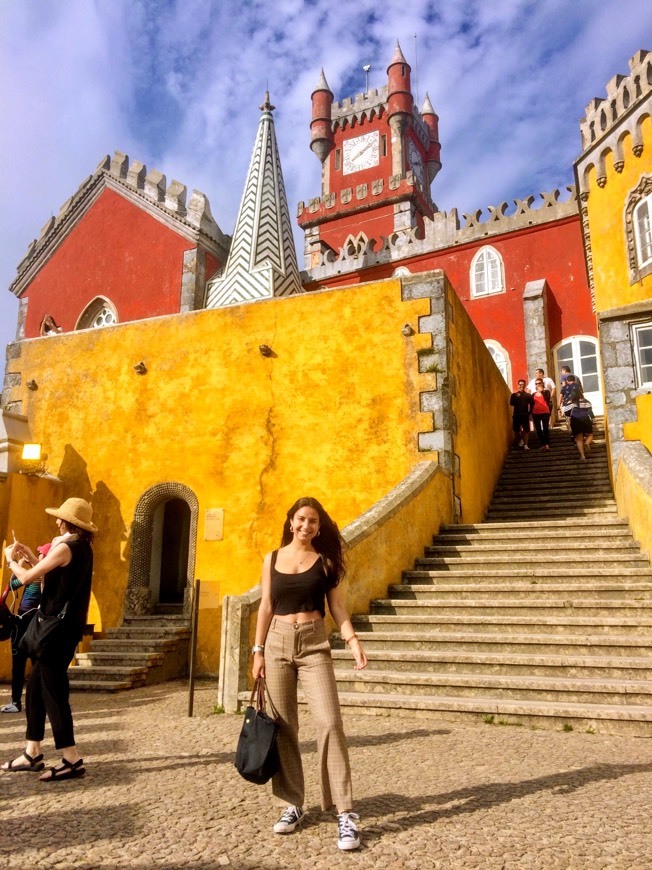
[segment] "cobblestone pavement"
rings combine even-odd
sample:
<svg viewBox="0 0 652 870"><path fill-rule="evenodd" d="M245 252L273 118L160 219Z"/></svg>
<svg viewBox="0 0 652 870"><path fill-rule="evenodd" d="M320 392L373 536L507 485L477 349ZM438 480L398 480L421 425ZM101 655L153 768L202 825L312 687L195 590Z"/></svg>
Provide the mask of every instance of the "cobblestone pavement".
<svg viewBox="0 0 652 870"><path fill-rule="evenodd" d="M289 868L478 868L516 870L571 868L646 868L652 868L652 739L483 725L359 715L345 715L363 843L359 852L343 853L337 849L334 815L319 812L314 736L308 713L302 715L302 738L306 765L308 818L302 829L285 837L270 832L279 814L266 787L252 786L239 778L232 763L242 717L214 714L215 684L202 681L197 687L194 718L187 718L187 685L177 682L113 695L73 694L77 737L89 771L83 779L46 785L34 773L0 773L0 864L6 868L153 868L200 870L225 867L241 870ZM0 715L0 758L11 758L22 749L23 715ZM49 733L44 746L47 761L56 760Z"/></svg>

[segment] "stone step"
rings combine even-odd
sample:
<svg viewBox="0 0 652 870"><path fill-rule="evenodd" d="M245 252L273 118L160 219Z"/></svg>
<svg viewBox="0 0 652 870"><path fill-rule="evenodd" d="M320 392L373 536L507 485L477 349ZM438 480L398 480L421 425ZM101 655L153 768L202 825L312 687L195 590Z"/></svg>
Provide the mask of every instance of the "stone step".
<svg viewBox="0 0 652 870"><path fill-rule="evenodd" d="M102 638L94 639L92 643L92 652L135 652L152 653L169 651L176 648L179 640L175 637L146 639L148 640L130 638L117 636L113 638Z"/></svg>
<svg viewBox="0 0 652 870"><path fill-rule="evenodd" d="M124 651L120 652L112 651L97 651L93 650L85 653L77 653L76 658L76 664L80 667L85 667L93 665L110 665L122 663L126 666L146 666L153 667L162 664L164 660L164 652L134 652Z"/></svg>
<svg viewBox="0 0 652 870"><path fill-rule="evenodd" d="M352 692L394 694L409 694L415 696L451 695L471 698L490 694L495 699L525 700L599 704L652 705L652 686L647 680L608 680L604 679L524 676L496 676L480 674L452 674L448 673L410 674L399 672L378 670L358 672L351 670L346 671L337 669L336 674L338 692Z"/></svg>
<svg viewBox="0 0 652 870"><path fill-rule="evenodd" d="M594 549L582 549L545 552L540 545L527 550L519 544L519 562L524 562L534 565L543 561L549 569L554 570L559 566L570 567L575 564L581 569L589 559L599 559L599 564L617 571L627 571L629 567L644 566L649 568L649 561L647 557L636 551L630 553L601 551ZM414 570L438 570L461 566L468 567L476 565L484 565L496 568L502 565L514 570L514 555L506 550L480 551L476 548L473 552L454 552L450 555L429 555L415 560Z"/></svg>
<svg viewBox="0 0 652 870"><path fill-rule="evenodd" d="M391 632L397 635L406 632L425 635L430 638L436 639L440 633L462 632L466 634L485 633L500 634L508 645L513 635L528 634L583 635L634 636L640 644L647 639L652 653L652 619L649 611L643 615L633 616L605 616L563 615L547 616L543 615L463 614L428 615L421 612L406 615L382 614L353 615L352 622L358 632L365 632L366 639L369 632Z"/></svg>
<svg viewBox="0 0 652 870"><path fill-rule="evenodd" d="M425 548L425 559L434 558L450 558L472 556L480 557L481 553L493 554L504 554L506 548L504 543L481 540L458 541L447 535L449 542L439 543ZM594 539L583 537L581 551L588 558L602 557L611 554L640 554L640 547L634 540L604 540L600 538ZM542 547L547 548L549 543L538 537L535 539L518 541L519 553L540 555ZM558 555L555 553L546 553L545 559ZM567 547L567 553L573 553L572 547Z"/></svg>
<svg viewBox="0 0 652 870"><path fill-rule="evenodd" d="M584 617L615 618L642 618L652 620L652 595L646 602L617 599L613 600L593 599L567 601L565 594L555 599L539 599L532 597L525 599L514 599L510 597L503 600L493 599L428 598L424 596L419 599L374 599L370 604L371 615L386 615L407 616L415 613L420 616L441 615L462 617L475 616L479 613L486 616L548 616L554 619L571 614Z"/></svg>
<svg viewBox="0 0 652 870"><path fill-rule="evenodd" d="M631 534L629 527L625 521L617 517L609 516L602 518L585 518L579 517L573 520L573 524L568 530L568 534L577 536L583 534L584 529L589 528L592 534L597 534L599 530L611 534L618 533ZM454 535L485 535L490 536L495 533L502 535L506 534L504 523L485 523L446 525L440 526L440 533ZM558 521L522 520L517 519L509 525L515 532L520 531L537 530L554 532L558 535L560 530ZM567 530L564 526L564 536Z"/></svg>
<svg viewBox="0 0 652 870"><path fill-rule="evenodd" d="M441 582L433 580L421 583L403 583L389 586L388 593L391 598L418 599L422 598L431 599L433 595L450 600L483 599L490 601L512 600L521 602L544 597L548 600L567 602L593 598L622 601L627 595L634 596L635 601L649 601L652 597L652 584L607 580L599 582L567 582L565 577L562 582L509 581L486 583L481 582L453 583L447 582L448 574L440 573Z"/></svg>
<svg viewBox="0 0 652 870"><path fill-rule="evenodd" d="M127 680L121 680L105 681L89 679L87 680L75 680L70 682L70 691L114 692L127 690L139 687L145 683L133 683Z"/></svg>
<svg viewBox="0 0 652 870"><path fill-rule="evenodd" d="M405 583L426 583L429 578L436 580L445 576L448 580L472 578L488 582L494 579L505 580L508 573L513 579L530 579L534 582L538 581L584 581L589 582L593 579L608 577L614 580L622 580L638 578L652 578L652 569L649 564L642 566L638 565L620 570L603 566L593 567L584 563L578 566L571 564L551 566L544 564L513 565L510 572L493 567L480 570L465 566L456 562L454 567L448 568L441 566L435 570L406 570L402 574Z"/></svg>
<svg viewBox="0 0 652 870"><path fill-rule="evenodd" d="M99 682L107 682L128 680L133 684L144 685L146 680L147 672L147 665L140 667L121 667L117 665L106 666L88 665L82 666L76 665L69 668L68 673L71 684L78 679L84 681L90 679Z"/></svg>
<svg viewBox="0 0 652 870"><path fill-rule="evenodd" d="M190 632L190 622L187 617L182 614L171 613L173 614L144 615L140 616L126 616L123 620L123 627L129 626L147 628L155 627L184 629Z"/></svg>
<svg viewBox="0 0 652 870"><path fill-rule="evenodd" d="M425 718L430 722L437 720L465 722L470 719L501 724L527 725L531 727L552 728L568 727L573 730L594 732L606 734L627 734L652 736L652 706L644 705L636 706L537 701L499 700L490 696L469 698L441 696L423 696L388 694L372 694L353 692L339 692L340 704L345 711L382 715L407 716L411 718Z"/></svg>
<svg viewBox="0 0 652 870"><path fill-rule="evenodd" d="M403 650L388 649L375 652L369 660L366 671L385 670L420 673L452 673L504 675L552 676L617 680L652 680L652 657L581 655L555 655L547 652L535 654L515 654L504 651L494 652L470 652L412 649ZM352 670L352 656L348 649L337 647L332 650L335 669Z"/></svg>
<svg viewBox="0 0 652 870"><path fill-rule="evenodd" d="M434 651L451 650L474 652L497 652L507 650L511 653L534 654L546 651L556 654L634 656L652 656L652 642L647 635L618 635L582 633L576 635L565 633L510 633L509 640L503 639L500 632L483 632L458 631L430 633L423 631L378 631L359 631L361 641L367 654L390 649L394 650L421 649Z"/></svg>
<svg viewBox="0 0 652 870"><path fill-rule="evenodd" d="M151 626L143 627L139 626L125 625L118 628L108 629L105 633L105 639L116 640L130 639L147 641L154 640L183 640L190 637L190 629L184 626L158 626L152 623Z"/></svg>
<svg viewBox="0 0 652 870"><path fill-rule="evenodd" d="M612 508L600 506L596 507L579 507L571 508L562 504L537 507L537 506L520 505L516 503L512 505L503 505L491 506L488 510L486 516L488 522L506 521L537 518L544 519L556 518L565 522L571 522L578 518L585 518L594 515L617 515L615 503Z"/></svg>

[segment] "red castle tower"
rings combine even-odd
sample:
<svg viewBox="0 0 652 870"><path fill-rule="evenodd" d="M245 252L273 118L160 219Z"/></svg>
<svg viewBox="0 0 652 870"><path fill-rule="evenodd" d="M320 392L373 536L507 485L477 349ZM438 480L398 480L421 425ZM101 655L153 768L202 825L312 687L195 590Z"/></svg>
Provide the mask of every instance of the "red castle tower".
<svg viewBox="0 0 652 870"><path fill-rule="evenodd" d="M387 70L387 85L336 103L322 70L312 98L311 148L322 163L322 195L299 207L298 222L306 234L306 251L320 254L329 249L336 252L345 247L350 237L359 240L362 234L370 241L412 227L423 227L423 216L432 218L434 209L429 187L441 167L438 137L438 119L427 96L421 113L414 106L410 80L411 69L398 44Z"/></svg>

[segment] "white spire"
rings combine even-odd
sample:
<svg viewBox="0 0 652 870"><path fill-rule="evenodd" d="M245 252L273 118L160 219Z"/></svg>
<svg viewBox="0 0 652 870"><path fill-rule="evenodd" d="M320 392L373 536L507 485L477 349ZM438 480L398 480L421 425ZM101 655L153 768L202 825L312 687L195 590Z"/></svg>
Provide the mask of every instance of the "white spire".
<svg viewBox="0 0 652 870"><path fill-rule="evenodd" d="M207 284L206 308L216 308L266 298L284 296L302 292L290 219L272 115L273 108L267 92L261 109L262 113L228 259L223 273Z"/></svg>

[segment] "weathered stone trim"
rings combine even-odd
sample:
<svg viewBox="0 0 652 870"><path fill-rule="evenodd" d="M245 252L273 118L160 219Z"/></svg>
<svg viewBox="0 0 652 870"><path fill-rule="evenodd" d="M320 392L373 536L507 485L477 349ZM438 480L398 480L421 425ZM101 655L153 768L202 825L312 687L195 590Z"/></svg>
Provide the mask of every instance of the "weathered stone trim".
<svg viewBox="0 0 652 870"><path fill-rule="evenodd" d="M652 194L652 175L643 175L636 186L628 195L624 212L624 223L629 265L629 275L630 285L639 281L645 276L652 273L652 264L648 263L641 268L638 263L635 228L633 219L636 206L649 195Z"/></svg>
<svg viewBox="0 0 652 870"><path fill-rule="evenodd" d="M191 489L183 484L174 482L168 482L155 485L142 495L135 510L131 534L131 554L128 585L125 602L125 615L140 615L151 612L150 579L153 539L153 521L155 509L162 503L174 499L182 499L191 510L186 588L184 596L184 611L189 614L190 600L194 584L194 574L196 555L196 542L199 506L197 497Z"/></svg>
<svg viewBox="0 0 652 870"><path fill-rule="evenodd" d="M529 376L533 378L536 368L543 368L547 374L553 370L552 361L549 355L550 344L549 339L548 310L548 302L547 298L549 287L545 279L527 282L523 295L523 311L525 331L526 357L526 363Z"/></svg>

